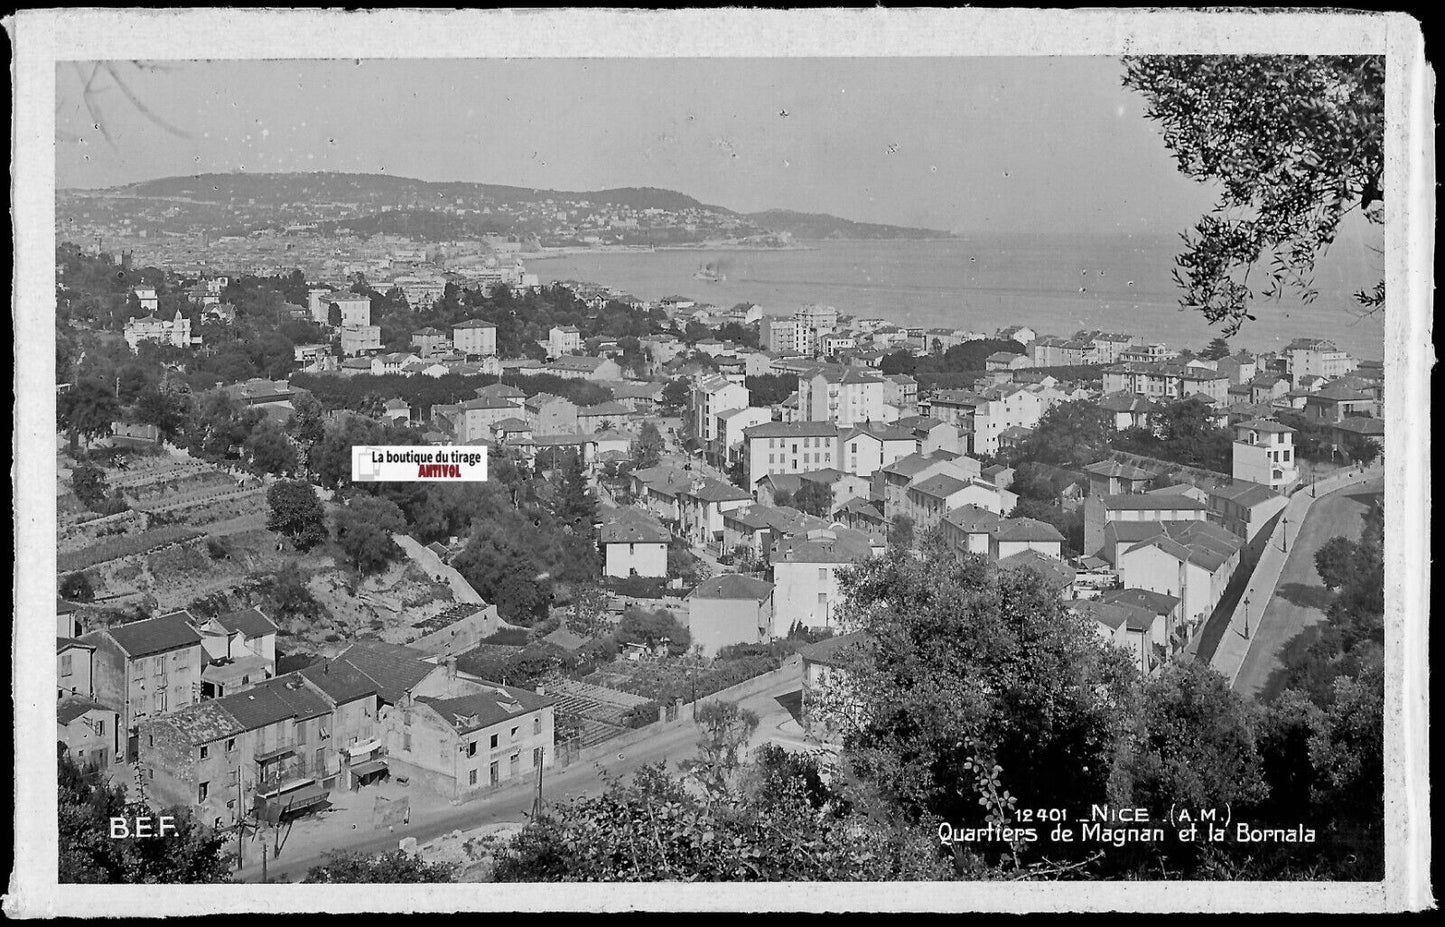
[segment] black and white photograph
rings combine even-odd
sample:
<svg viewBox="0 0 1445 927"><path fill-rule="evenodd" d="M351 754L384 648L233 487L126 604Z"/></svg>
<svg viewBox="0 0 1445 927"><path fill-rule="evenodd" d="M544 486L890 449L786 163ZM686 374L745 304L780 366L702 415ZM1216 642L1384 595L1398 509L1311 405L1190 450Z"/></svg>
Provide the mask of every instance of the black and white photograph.
<svg viewBox="0 0 1445 927"><path fill-rule="evenodd" d="M305 910L1401 910L1430 908L1425 692L1433 148L1423 155L1433 88L1416 22L1402 15L976 11L537 11L537 15L110 10L11 18L16 51L16 574L17 872L6 911L27 916Z"/></svg>

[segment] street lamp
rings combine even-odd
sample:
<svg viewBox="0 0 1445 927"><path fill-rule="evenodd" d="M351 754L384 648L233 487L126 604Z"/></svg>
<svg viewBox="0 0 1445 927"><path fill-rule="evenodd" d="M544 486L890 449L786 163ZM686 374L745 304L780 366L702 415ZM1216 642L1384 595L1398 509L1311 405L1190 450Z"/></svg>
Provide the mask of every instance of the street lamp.
<svg viewBox="0 0 1445 927"><path fill-rule="evenodd" d="M1247 595L1244 600L1244 616L1245 620L1244 629L1244 636L1246 640L1250 637L1249 622L1249 607L1250 599Z"/></svg>
<svg viewBox="0 0 1445 927"><path fill-rule="evenodd" d="M1287 553L1288 531L1288 518L1286 514L1283 518L1282 545L1282 550Z"/></svg>

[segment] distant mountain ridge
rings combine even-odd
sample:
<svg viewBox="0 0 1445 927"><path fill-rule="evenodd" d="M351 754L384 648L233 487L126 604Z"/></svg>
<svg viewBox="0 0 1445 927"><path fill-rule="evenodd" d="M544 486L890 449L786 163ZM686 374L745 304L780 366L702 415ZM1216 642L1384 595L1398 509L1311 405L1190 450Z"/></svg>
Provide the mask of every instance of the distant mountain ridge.
<svg viewBox="0 0 1445 927"><path fill-rule="evenodd" d="M955 237L952 232L852 221L827 214L798 212L789 210L775 209L745 214L747 218L762 226L778 232L788 232L796 238L815 240L838 238L847 239L926 239Z"/></svg>
<svg viewBox="0 0 1445 927"><path fill-rule="evenodd" d="M331 172L297 173L265 173L233 172L159 178L101 190L57 190L59 194L85 198L97 197L153 199L195 203L244 205L258 209L303 209L307 204L359 203L376 212L404 210L449 209L463 204L484 203L507 208L552 202L559 210L590 205L673 212L695 211L752 224L772 233L788 233L802 239L849 238L949 238L951 233L852 221L831 215L778 210L747 214L708 204L680 192L654 187L628 187L589 191L566 191L461 181L436 182L383 174Z"/></svg>

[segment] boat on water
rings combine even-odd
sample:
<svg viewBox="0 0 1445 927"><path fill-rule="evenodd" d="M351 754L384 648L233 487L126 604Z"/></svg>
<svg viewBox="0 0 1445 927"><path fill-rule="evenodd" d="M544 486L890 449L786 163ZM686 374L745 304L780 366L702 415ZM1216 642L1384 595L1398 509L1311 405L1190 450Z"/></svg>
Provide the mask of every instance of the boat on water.
<svg viewBox="0 0 1445 927"><path fill-rule="evenodd" d="M694 275L694 279L700 280L713 283L725 281L726 277L715 264L705 264L700 266L698 270Z"/></svg>

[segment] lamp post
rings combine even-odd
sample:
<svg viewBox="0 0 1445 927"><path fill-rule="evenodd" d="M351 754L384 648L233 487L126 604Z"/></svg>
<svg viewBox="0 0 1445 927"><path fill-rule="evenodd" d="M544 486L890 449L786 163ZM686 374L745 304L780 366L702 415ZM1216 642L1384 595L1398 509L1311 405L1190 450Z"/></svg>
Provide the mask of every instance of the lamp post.
<svg viewBox="0 0 1445 927"><path fill-rule="evenodd" d="M1247 595L1244 600L1244 616L1245 620L1244 629L1244 637L1248 640L1250 636L1249 623L1249 607L1250 599Z"/></svg>
<svg viewBox="0 0 1445 927"><path fill-rule="evenodd" d="M1283 518L1282 533L1282 551L1287 553L1288 549L1287 545L1288 539L1288 518L1286 514Z"/></svg>

